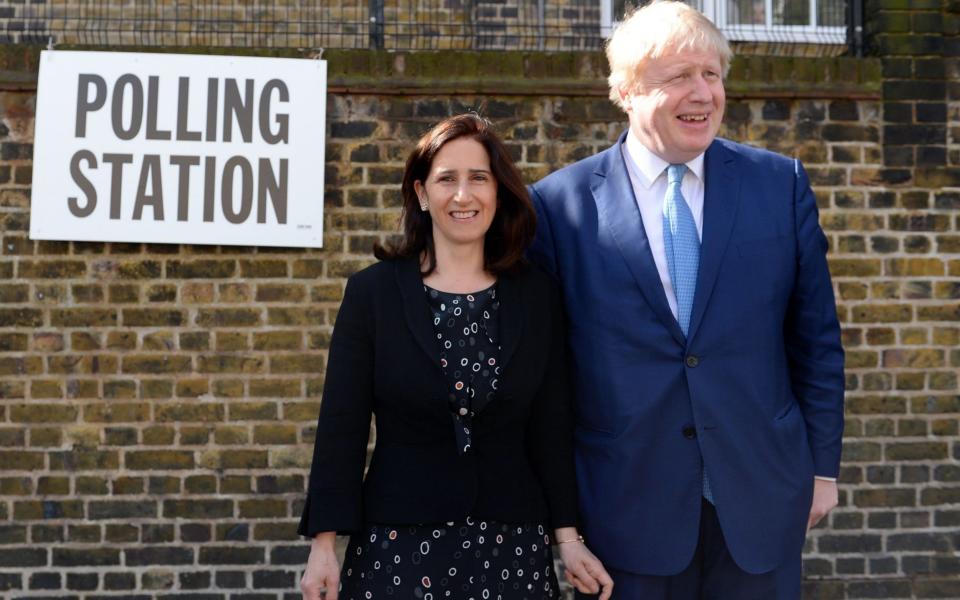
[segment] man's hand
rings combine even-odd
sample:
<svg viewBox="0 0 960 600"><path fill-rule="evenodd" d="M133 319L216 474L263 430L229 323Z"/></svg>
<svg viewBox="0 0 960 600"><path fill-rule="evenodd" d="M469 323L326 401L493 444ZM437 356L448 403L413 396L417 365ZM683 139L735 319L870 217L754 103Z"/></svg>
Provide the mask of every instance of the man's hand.
<svg viewBox="0 0 960 600"><path fill-rule="evenodd" d="M819 479L815 479L813 497L807 527L808 531L819 523L838 503L838 490L836 481L831 481Z"/></svg>

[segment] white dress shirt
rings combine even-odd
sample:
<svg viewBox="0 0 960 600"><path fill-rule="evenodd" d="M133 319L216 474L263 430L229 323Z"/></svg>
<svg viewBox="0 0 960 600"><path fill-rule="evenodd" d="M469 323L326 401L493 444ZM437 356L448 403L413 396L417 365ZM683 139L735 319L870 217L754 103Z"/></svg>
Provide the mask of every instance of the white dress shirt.
<svg viewBox="0 0 960 600"><path fill-rule="evenodd" d="M644 228L669 306L676 319L678 315L676 296L670 278L663 236L663 204L668 185L666 169L670 164L645 147L632 133L628 133L623 149L628 172L641 215ZM702 240L704 193L704 154L702 153L685 164L688 168L681 183L682 194L691 211L697 229L698 237Z"/></svg>

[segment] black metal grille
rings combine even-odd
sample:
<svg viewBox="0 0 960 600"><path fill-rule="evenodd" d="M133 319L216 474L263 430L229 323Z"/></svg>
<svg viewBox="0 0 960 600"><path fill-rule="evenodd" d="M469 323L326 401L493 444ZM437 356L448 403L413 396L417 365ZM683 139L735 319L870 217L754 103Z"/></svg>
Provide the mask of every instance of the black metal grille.
<svg viewBox="0 0 960 600"><path fill-rule="evenodd" d="M599 3L592 0L342 0L336 2L284 0L203 0L194 2L146 0L48 0L44 2L0 5L0 23L6 23L4 41L93 45L188 46L282 48L491 49L559 50L599 48L602 44Z"/></svg>
<svg viewBox="0 0 960 600"><path fill-rule="evenodd" d="M128 46L288 48L382 48L402 50L431 49L481 49L555 50L598 49L604 42L604 16L616 22L634 0L341 0L337 1L259 0L25 0L0 2L0 20L2 41L65 44ZM809 19L809 0L694 0L689 2L706 11L705 3L724 4L729 25L724 29L733 40L739 39L737 25L749 22L751 31L758 32L756 12L750 13L750 22L739 16L761 4L774 7L771 18L782 25L769 30L766 41L789 42L798 29L789 25ZM816 20L820 27L844 27L847 20L844 0L817 0ZM804 41L837 43L835 38L816 40L816 26L805 33ZM610 2L611 11L602 10L602 2Z"/></svg>

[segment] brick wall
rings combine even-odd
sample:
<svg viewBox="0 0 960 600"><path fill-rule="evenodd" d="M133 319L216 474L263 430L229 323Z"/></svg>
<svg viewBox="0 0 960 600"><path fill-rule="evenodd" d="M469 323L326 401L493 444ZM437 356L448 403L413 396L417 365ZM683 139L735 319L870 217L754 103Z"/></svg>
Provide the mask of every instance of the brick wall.
<svg viewBox="0 0 960 600"><path fill-rule="evenodd" d="M330 51L325 250L135 244L38 242L27 240L36 49L13 48L0 59L0 244L0 597L298 598L295 583L308 551L294 532L302 501L329 338L345 276L369 263L371 244L395 231L400 170L413 141L438 117L476 107L497 122L529 181L607 146L624 126L623 116L606 101L600 54L411 54ZM906 103L911 127L926 127L927 98L893 98L917 73L890 75L890 60L749 58L733 65L724 135L803 158L819 198L848 354L848 412L840 508L808 538L805 566L807 598L960 597L960 451L958 377L960 362L960 175L956 153L957 91L946 75L938 81L948 113L931 143L896 136ZM947 147L942 165L918 160L926 147ZM909 146L912 163L890 162Z"/></svg>

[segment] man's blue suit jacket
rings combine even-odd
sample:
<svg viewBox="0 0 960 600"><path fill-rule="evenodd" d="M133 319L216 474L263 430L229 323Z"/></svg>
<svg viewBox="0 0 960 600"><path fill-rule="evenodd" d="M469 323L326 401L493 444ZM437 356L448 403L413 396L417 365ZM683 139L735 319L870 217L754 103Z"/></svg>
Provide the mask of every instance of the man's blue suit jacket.
<svg viewBox="0 0 960 600"><path fill-rule="evenodd" d="M799 161L718 138L706 151L704 211L700 266L689 333L686 340L670 310L648 243L624 160L621 138L612 148L553 173L530 188L538 216L538 234L530 255L561 282L566 306L577 396L576 457L584 536L605 565L629 572L657 575L676 574L689 564L697 543L701 502L701 464L706 468L728 549L740 567L751 573L767 572L802 549L815 475L838 476L843 420L843 349L815 199Z"/></svg>

